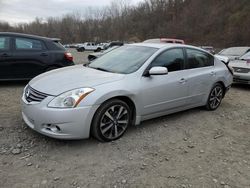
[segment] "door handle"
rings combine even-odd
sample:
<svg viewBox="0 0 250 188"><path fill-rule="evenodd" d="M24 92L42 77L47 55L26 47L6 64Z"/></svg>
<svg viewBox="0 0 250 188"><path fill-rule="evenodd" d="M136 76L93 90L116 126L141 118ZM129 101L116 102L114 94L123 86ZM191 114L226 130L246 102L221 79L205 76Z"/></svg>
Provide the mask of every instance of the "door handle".
<svg viewBox="0 0 250 188"><path fill-rule="evenodd" d="M12 56L7 53L3 53L2 55L1 53L1 57L10 57Z"/></svg>
<svg viewBox="0 0 250 188"><path fill-rule="evenodd" d="M211 76L215 76L217 74L213 71L211 72L210 73Z"/></svg>
<svg viewBox="0 0 250 188"><path fill-rule="evenodd" d="M186 83L187 80L185 78L181 78L179 81L179 83Z"/></svg>
<svg viewBox="0 0 250 188"><path fill-rule="evenodd" d="M40 56L48 56L48 54L46 53L41 53Z"/></svg>

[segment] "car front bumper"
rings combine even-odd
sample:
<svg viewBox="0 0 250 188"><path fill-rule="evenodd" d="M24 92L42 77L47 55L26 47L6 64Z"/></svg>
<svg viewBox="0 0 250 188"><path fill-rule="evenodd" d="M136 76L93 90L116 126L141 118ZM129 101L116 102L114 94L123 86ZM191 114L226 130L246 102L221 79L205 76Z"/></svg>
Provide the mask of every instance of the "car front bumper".
<svg viewBox="0 0 250 188"><path fill-rule="evenodd" d="M54 97L48 97L40 103L36 104L29 104L23 95L21 102L22 110L22 115L23 119L28 126L32 129L42 134L53 138L62 139L82 139L89 138L90 132L91 122L95 112L99 106L90 106L74 108L67 109L51 108L47 107L47 105Z"/></svg>
<svg viewBox="0 0 250 188"><path fill-rule="evenodd" d="M236 83L250 84L250 72L248 73L238 73L234 72L233 82L234 81Z"/></svg>

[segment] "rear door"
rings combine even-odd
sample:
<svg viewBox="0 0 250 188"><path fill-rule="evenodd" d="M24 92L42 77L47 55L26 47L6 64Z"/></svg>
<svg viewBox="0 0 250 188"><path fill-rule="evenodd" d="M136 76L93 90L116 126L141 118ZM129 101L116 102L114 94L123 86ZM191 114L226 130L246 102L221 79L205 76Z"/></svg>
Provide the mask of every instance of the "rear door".
<svg viewBox="0 0 250 188"><path fill-rule="evenodd" d="M14 66L12 67L14 76L17 78L24 79L29 79L34 77L45 71L48 65L49 59L49 54L43 41L41 40L22 37L15 37L13 40L14 50L13 52Z"/></svg>
<svg viewBox="0 0 250 188"><path fill-rule="evenodd" d="M11 38L8 36L0 36L0 79L11 79L12 75L11 76L11 71L10 66L11 68L11 63L13 63L12 59L11 44Z"/></svg>
<svg viewBox="0 0 250 188"><path fill-rule="evenodd" d="M214 57L211 55L205 52L195 49L190 48L186 48L185 53L186 51L186 60L185 69L187 70L188 80L187 85L188 83L188 97L189 95L187 102L188 105L193 105L201 103L205 101L216 79L216 73L214 65Z"/></svg>

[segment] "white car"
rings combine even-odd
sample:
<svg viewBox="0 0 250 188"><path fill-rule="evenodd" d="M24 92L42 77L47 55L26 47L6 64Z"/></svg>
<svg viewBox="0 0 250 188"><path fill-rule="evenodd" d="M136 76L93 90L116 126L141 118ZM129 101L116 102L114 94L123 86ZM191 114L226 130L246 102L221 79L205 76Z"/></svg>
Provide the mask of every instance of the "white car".
<svg viewBox="0 0 250 188"><path fill-rule="evenodd" d="M217 58L221 61L226 64L228 64L230 60L228 57L224 56L223 56L216 54L215 57Z"/></svg>
<svg viewBox="0 0 250 188"><path fill-rule="evenodd" d="M248 53L242 56L237 60L231 61L229 63L229 67L231 67L233 69L234 73L234 79L233 79L235 83L237 83L250 84L250 52L248 52Z"/></svg>
<svg viewBox="0 0 250 188"><path fill-rule="evenodd" d="M104 49L104 45L102 44L98 44L91 42L86 42L86 43L79 45L78 44L77 50L78 52L91 51L99 52Z"/></svg>
<svg viewBox="0 0 250 188"><path fill-rule="evenodd" d="M120 138L126 131L129 126L133 125L137 125L146 120L200 106L204 106L209 110L216 110L220 105L225 94L232 84L233 77L226 65L209 53L196 47L178 44L154 43L139 43L135 44L131 44L120 47L98 58L86 67L82 65L74 66L70 68L64 68L45 73L31 80L24 90L21 103L22 105L22 116L27 125L34 130L40 133L51 137L63 139L74 139L87 138L91 135L101 141L111 141Z"/></svg>
<svg viewBox="0 0 250 188"><path fill-rule="evenodd" d="M229 47L231 48L224 49L217 54L215 55L219 55L217 57L223 58L223 56L226 60L228 58L229 61L237 59L248 52L250 52L250 47Z"/></svg>

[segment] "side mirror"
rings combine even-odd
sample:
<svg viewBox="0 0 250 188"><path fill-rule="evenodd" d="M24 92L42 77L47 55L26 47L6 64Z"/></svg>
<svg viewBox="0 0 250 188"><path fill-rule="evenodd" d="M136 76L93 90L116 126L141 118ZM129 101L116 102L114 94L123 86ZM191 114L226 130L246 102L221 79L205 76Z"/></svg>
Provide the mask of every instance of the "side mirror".
<svg viewBox="0 0 250 188"><path fill-rule="evenodd" d="M149 71L149 75L164 75L168 74L168 69L166 67L162 67L158 66L159 67L152 67Z"/></svg>

